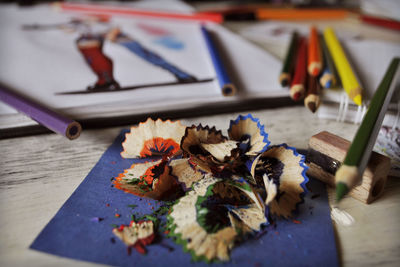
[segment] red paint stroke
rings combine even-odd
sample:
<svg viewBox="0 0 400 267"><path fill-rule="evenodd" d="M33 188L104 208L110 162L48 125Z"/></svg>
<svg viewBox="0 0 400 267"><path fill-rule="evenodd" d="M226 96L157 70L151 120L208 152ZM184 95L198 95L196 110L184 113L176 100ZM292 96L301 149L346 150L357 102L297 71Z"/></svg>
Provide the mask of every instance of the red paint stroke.
<svg viewBox="0 0 400 267"><path fill-rule="evenodd" d="M95 84L91 89L98 89L110 87L115 88L113 89L119 88L119 84L115 80L113 76L113 64L112 60L103 53L103 43L104 41L102 37L91 36L87 35L83 35L76 41L77 47L81 53L84 58L86 62L97 77L97 80Z"/></svg>
<svg viewBox="0 0 400 267"><path fill-rule="evenodd" d="M302 222L297 220L293 220L293 223L297 224L301 224Z"/></svg>
<svg viewBox="0 0 400 267"><path fill-rule="evenodd" d="M142 23L137 23L137 26L141 29L147 33L152 35L159 36L171 35L172 34L168 31L160 27L150 25Z"/></svg>

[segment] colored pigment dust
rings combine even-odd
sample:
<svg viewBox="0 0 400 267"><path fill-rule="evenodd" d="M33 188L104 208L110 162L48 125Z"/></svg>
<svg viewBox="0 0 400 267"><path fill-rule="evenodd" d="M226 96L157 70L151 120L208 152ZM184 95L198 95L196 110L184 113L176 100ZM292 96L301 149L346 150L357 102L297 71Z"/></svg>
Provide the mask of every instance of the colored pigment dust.
<svg viewBox="0 0 400 267"><path fill-rule="evenodd" d="M183 250L190 253L194 261L230 261L230 252L234 247L251 240L256 240L272 229L276 229L276 219L281 218L290 219L307 192L306 185L308 181L304 156L298 153L296 149L285 144L271 145L263 126L258 119L249 114L230 121L227 137L214 127L195 125L186 128L179 122L156 120L149 119L135 127L125 137L121 154L124 159L142 159L111 180L114 190L122 190L141 200L154 199L159 207L154 206L148 201L150 214L142 215L135 212L137 205L128 205L131 211L129 224L112 225L115 237L126 245L129 253L133 249L142 254L146 253L146 246L155 243L163 245L163 238L170 238L183 246ZM115 217L125 219L120 213L115 213ZM292 223L299 224L303 223L292 218ZM111 243L118 242L113 237ZM144 200L141 205L147 206Z"/></svg>

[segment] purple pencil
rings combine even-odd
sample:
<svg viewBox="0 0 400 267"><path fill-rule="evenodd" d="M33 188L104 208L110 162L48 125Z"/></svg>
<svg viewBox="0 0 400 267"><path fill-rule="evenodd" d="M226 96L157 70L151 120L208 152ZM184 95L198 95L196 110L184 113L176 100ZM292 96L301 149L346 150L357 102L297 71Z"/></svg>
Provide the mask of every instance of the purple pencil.
<svg viewBox="0 0 400 267"><path fill-rule="evenodd" d="M78 138L82 130L81 125L77 122L63 116L51 110L32 101L27 99L16 93L11 91L2 85L0 85L0 100L28 116L42 125L49 129L66 137L71 140Z"/></svg>

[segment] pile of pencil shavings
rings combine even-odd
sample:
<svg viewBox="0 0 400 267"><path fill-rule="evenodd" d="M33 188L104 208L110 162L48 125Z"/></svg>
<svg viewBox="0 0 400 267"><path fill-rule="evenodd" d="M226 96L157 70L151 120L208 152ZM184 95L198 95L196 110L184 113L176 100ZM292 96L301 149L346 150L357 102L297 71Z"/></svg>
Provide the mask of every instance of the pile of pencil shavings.
<svg viewBox="0 0 400 267"><path fill-rule="evenodd" d="M177 122L150 119L136 127L132 127L123 144L122 158L145 158L144 163L136 163L119 175L113 182L115 187L138 196L161 200L176 200L167 217L168 234L192 254L193 259L209 261L218 260L225 261L229 260L229 252L234 245L255 234L268 224L272 215L288 218L301 202L306 191L305 185L308 181L304 156L297 153L295 149L284 144L270 146L268 135L258 120L249 114L230 122L227 138L221 131L202 125L186 127Z"/></svg>

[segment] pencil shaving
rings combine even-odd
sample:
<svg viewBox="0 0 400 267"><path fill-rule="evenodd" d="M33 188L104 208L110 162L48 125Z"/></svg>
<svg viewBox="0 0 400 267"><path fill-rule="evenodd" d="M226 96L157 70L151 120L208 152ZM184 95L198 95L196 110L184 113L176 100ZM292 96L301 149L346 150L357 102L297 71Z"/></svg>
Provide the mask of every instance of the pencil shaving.
<svg viewBox="0 0 400 267"><path fill-rule="evenodd" d="M114 183L115 188L120 189L128 193L134 194L134 195L146 197L158 200L164 200L173 199L181 193L179 185L171 173L171 169L167 164L168 162L164 160L158 160L158 161L143 163L133 164L130 169L128 169L115 178Z"/></svg>
<svg viewBox="0 0 400 267"><path fill-rule="evenodd" d="M261 225L267 223L266 219L263 212L248 196L252 194L248 188L243 187L243 185L232 182L227 183L220 179L211 176L207 176L193 186L193 190L179 200L168 217L168 224L171 231L171 235L177 237L179 243L183 243L186 249L190 250L198 259L205 258L208 262L216 259L224 261L229 260L229 251L233 248L234 244L243 234L260 230ZM243 193L247 190L247 194Z"/></svg>
<svg viewBox="0 0 400 267"><path fill-rule="evenodd" d="M145 247L153 242L155 236L154 233L154 227L153 223L150 219L149 221L144 221L136 223L135 221L131 221L129 226L122 225L117 228L113 228L113 234L119 238L123 243L129 247L134 247L138 252L143 254L146 253Z"/></svg>
<svg viewBox="0 0 400 267"><path fill-rule="evenodd" d="M142 123L135 127L132 127L130 133L126 134L126 138L122 145L124 150L120 155L124 158L143 158L147 157L173 154L179 151L180 149L179 145L182 137L185 131L185 127L180 124L180 122L163 121L159 119L155 121L150 118L146 122Z"/></svg>

